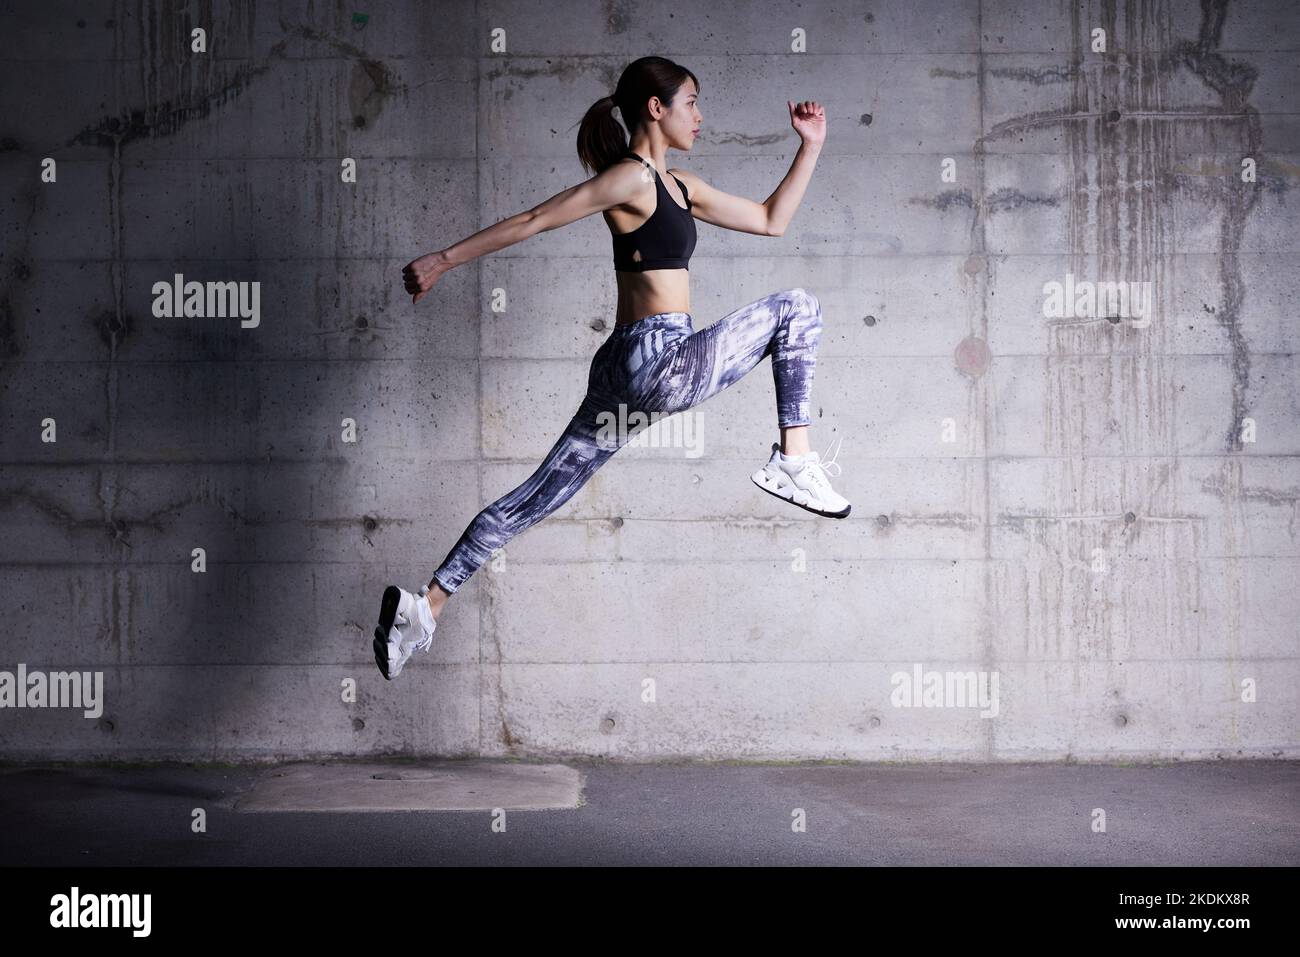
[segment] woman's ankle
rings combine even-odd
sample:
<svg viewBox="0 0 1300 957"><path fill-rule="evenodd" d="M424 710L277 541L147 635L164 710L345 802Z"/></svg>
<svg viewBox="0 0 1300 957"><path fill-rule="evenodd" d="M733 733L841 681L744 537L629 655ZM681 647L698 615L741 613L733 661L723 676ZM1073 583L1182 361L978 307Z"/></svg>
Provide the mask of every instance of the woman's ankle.
<svg viewBox="0 0 1300 957"><path fill-rule="evenodd" d="M435 618L439 615L450 597L450 593L446 592L441 585L435 581L428 589L427 593L424 599L428 604Z"/></svg>
<svg viewBox="0 0 1300 957"><path fill-rule="evenodd" d="M807 436L808 426L796 426L781 429L780 450L785 456L801 456L807 454L811 449Z"/></svg>

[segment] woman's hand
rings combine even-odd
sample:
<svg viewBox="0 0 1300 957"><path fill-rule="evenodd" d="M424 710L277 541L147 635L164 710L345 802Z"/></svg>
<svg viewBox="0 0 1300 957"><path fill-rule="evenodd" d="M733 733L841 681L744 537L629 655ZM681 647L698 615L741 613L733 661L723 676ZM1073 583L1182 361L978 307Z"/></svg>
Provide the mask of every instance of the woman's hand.
<svg viewBox="0 0 1300 957"><path fill-rule="evenodd" d="M806 144L820 145L824 142L826 134L826 124L824 108L816 101L803 101L797 104L792 101L786 101L790 112L792 126Z"/></svg>
<svg viewBox="0 0 1300 957"><path fill-rule="evenodd" d="M418 303L446 271L453 267L448 261L443 250L419 258L406 265L403 270L404 285L407 293L413 295L412 304Z"/></svg>

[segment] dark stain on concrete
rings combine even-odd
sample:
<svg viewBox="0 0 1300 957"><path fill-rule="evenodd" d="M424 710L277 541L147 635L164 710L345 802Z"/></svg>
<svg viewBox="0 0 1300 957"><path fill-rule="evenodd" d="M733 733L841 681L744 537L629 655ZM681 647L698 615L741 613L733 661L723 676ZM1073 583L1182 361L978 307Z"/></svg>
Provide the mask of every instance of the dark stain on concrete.
<svg viewBox="0 0 1300 957"><path fill-rule="evenodd" d="M395 81L394 74L383 62L372 59L361 59L354 62L349 87L349 104L354 127L359 129L372 125L382 111L385 98L404 89L403 85Z"/></svg>
<svg viewBox="0 0 1300 957"><path fill-rule="evenodd" d="M15 311L9 297L5 296L0 302L0 360L9 360L17 358L21 351L18 342L16 329L17 325Z"/></svg>
<svg viewBox="0 0 1300 957"><path fill-rule="evenodd" d="M1231 359L1233 383L1231 417L1225 428L1225 448L1230 452L1242 450L1241 423L1247 412L1246 394L1250 372L1250 358L1247 344L1239 324L1245 288L1239 261L1240 246L1247 218L1257 203L1260 194L1259 183L1241 183L1233 190L1224 198L1219 234L1218 264L1222 303L1214 316L1227 333L1232 352ZM1202 19L1197 40L1179 43L1174 55L1199 79L1219 96L1222 113L1238 115L1245 132L1245 154L1259 159L1262 145L1262 129L1258 112L1247 100L1259 74L1252 65L1228 60L1218 52L1228 5L1226 0L1202 0Z"/></svg>
<svg viewBox="0 0 1300 957"><path fill-rule="evenodd" d="M118 518L107 523L110 538L113 543L123 545L129 549L132 545L127 536L130 529L129 525L125 520ZM114 612L112 619L115 624L114 630L116 635L116 623L118 615L116 589L113 589L114 599Z"/></svg>
<svg viewBox="0 0 1300 957"><path fill-rule="evenodd" d="M25 209L27 215L23 216L22 237L10 257L15 264L5 274L0 290L0 359L15 359L23 353L19 321L27 292L23 285L33 274L27 263L31 243L32 225L38 209L44 201L44 194L38 184L29 181L16 195L14 205L17 210ZM0 366L0 379L10 378L18 366ZM23 215L15 210L14 219Z"/></svg>
<svg viewBox="0 0 1300 957"><path fill-rule="evenodd" d="M281 18L280 25L283 32L314 42L325 43L338 53L355 60L349 84L349 105L352 128L363 129L372 125L382 111L386 98L407 91L407 86L396 79L396 75L387 64L353 44L303 23L291 23Z"/></svg>
<svg viewBox="0 0 1300 957"><path fill-rule="evenodd" d="M771 134L751 135L732 132L722 134L713 139L716 143L735 143L747 146L755 146L768 145L781 142L788 138L784 132Z"/></svg>
<svg viewBox="0 0 1300 957"><path fill-rule="evenodd" d="M974 199L970 191L965 189L959 190L944 190L934 196L918 197L909 198L909 203L916 205L928 206L944 213L955 207L974 208Z"/></svg>
<svg viewBox="0 0 1300 957"><path fill-rule="evenodd" d="M1164 189L1206 192L1213 195L1216 200L1229 201L1239 199L1244 185L1240 179L1241 167L1234 162L1218 162L1202 157L1197 164L1176 162L1164 171L1160 181ZM1255 156L1257 181L1251 186L1261 192L1281 196L1289 192L1290 185L1287 177L1300 178L1300 166L1277 160L1265 160Z"/></svg>
<svg viewBox="0 0 1300 957"><path fill-rule="evenodd" d="M986 202L989 212L1003 212L1027 207L1038 206L1055 207L1060 205L1061 197L1056 195L1034 194L1028 193L1013 188L1005 187L989 193Z"/></svg>
<svg viewBox="0 0 1300 957"><path fill-rule="evenodd" d="M1011 188L1004 188L988 193L983 204L986 213L1003 212L1029 206L1057 207L1062 199L1055 195L1032 194ZM934 196L916 197L909 198L909 203L933 208L941 212L945 212L955 207L974 208L976 200L968 189L942 191Z"/></svg>
<svg viewBox="0 0 1300 957"><path fill-rule="evenodd" d="M988 75L1004 79L1014 79L1037 86L1042 86L1046 83L1062 83L1074 78L1075 72L1073 66L1045 66L1039 69L1033 69L1026 66L1002 66L1002 68L987 70ZM951 70L942 66L932 66L930 76L937 79L979 79L979 73L974 70Z"/></svg>
<svg viewBox="0 0 1300 957"><path fill-rule="evenodd" d="M631 10L635 8L631 4L614 0L606 0L603 4L606 22L610 33L616 35L625 34L632 28L632 21Z"/></svg>
<svg viewBox="0 0 1300 957"><path fill-rule="evenodd" d="M977 139L976 146L983 147L987 142L995 140L1039 126L1053 125L1069 121L1088 123L1092 118L1090 114L1076 112L1072 107L1059 110L1047 110L1035 111L1010 118L994 125L982 136Z"/></svg>
<svg viewBox="0 0 1300 957"><path fill-rule="evenodd" d="M98 520L90 522L79 519L70 512L57 500L29 484L25 483L0 492L0 504L9 509L21 503L26 503L54 519L60 527L71 528L102 524Z"/></svg>
<svg viewBox="0 0 1300 957"><path fill-rule="evenodd" d="M286 44L282 41L272 47L266 61L253 66L237 69L230 79L211 92L199 93L186 102L165 101L157 107L149 110L133 109L122 115L105 116L84 127L68 141L68 145L94 145L119 147L135 140L173 135L191 121L207 117L212 111L242 94L250 82L268 71L276 59L282 58Z"/></svg>
<svg viewBox="0 0 1300 957"><path fill-rule="evenodd" d="M93 321L100 338L111 350L115 350L130 334L133 328L133 322L130 314L124 313L120 316L114 311L104 311L97 317Z"/></svg>
<svg viewBox="0 0 1300 957"><path fill-rule="evenodd" d="M545 58L543 66L530 66L511 60L501 60L499 65L484 71L483 76L486 80L493 81L501 79L529 79L541 77L553 77L574 81L580 79L594 68L604 78L599 86L602 97L614 89L618 81L618 73L606 63L604 57L569 55L559 58Z"/></svg>
<svg viewBox="0 0 1300 957"><path fill-rule="evenodd" d="M1275 489L1258 486L1230 486L1218 478L1211 477L1202 481L1201 489L1222 498L1231 498L1238 501L1256 501L1293 510L1300 501L1300 487L1285 489Z"/></svg>
<svg viewBox="0 0 1300 957"><path fill-rule="evenodd" d="M987 72L994 77L1016 80L1036 85L1064 82L1075 78L1077 72L1073 66L1054 66L1035 69L1026 67L1002 68L992 69Z"/></svg>

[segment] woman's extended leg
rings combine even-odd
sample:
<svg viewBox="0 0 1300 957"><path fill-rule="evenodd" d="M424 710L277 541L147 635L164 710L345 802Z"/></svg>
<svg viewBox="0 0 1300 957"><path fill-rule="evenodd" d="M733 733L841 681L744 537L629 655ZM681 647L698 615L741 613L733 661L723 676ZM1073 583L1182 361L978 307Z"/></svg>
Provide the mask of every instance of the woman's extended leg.
<svg viewBox="0 0 1300 957"><path fill-rule="evenodd" d="M593 357L587 392L579 408L541 464L524 483L481 511L464 531L419 597L395 584L384 590L373 646L376 663L386 680L397 677L413 654L431 647L438 617L447 600L498 548L563 505L615 451L625 445L634 430L626 430L625 403L618 397L619 363L609 361L618 355L623 339L613 334ZM619 427L611 431L610 416L617 416Z"/></svg>
<svg viewBox="0 0 1300 957"><path fill-rule="evenodd" d="M589 391L580 407L537 469L520 485L480 511L467 527L435 572L429 584L431 603L436 615L449 594L453 593L485 563L493 551L558 509L573 496L614 453L626 443L624 435L612 441L602 413L610 411L610 404ZM439 586L444 594L434 594L435 586Z"/></svg>

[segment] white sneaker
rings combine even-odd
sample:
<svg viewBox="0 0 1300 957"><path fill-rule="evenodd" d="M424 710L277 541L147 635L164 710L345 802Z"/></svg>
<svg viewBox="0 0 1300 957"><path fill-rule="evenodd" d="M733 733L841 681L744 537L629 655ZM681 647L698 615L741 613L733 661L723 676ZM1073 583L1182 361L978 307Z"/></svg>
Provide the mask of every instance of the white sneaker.
<svg viewBox="0 0 1300 957"><path fill-rule="evenodd" d="M397 586L389 586L384 592L378 624L372 644L377 665L386 679L391 680L397 677L411 657L417 651L427 651L432 644L436 622L425 598L429 587L423 586L417 596ZM408 627L406 634L400 629Z"/></svg>
<svg viewBox="0 0 1300 957"><path fill-rule="evenodd" d="M774 443L771 457L766 465L752 475L752 481L763 490L817 514L835 518L844 518L850 513L851 504L831 488L828 476L839 476L843 470L835 460L838 455L838 446L831 460L823 462L817 451L812 451L797 459L781 460L779 443Z"/></svg>

